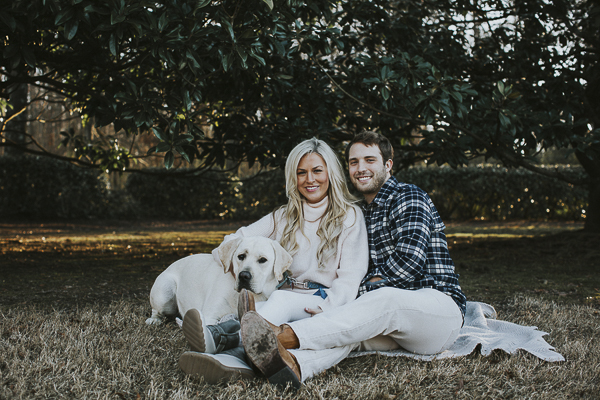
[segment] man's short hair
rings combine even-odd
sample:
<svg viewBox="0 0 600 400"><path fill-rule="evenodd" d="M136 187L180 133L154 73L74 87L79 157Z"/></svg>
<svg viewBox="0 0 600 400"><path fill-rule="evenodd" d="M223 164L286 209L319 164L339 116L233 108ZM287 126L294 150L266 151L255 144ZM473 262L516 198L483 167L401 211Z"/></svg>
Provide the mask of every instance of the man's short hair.
<svg viewBox="0 0 600 400"><path fill-rule="evenodd" d="M389 160L393 160L393 155L394 153L393 148L389 140L383 135L379 133L371 131L363 131L355 136L346 147L345 155L347 162L349 159L349 151L353 144L360 143L366 146L370 146L377 145L382 155L383 160L384 164Z"/></svg>

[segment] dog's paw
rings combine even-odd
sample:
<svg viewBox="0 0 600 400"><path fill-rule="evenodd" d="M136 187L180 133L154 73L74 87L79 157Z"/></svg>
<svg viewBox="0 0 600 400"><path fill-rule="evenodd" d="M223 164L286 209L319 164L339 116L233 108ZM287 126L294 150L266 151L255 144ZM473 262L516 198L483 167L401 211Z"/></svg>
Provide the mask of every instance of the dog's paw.
<svg viewBox="0 0 600 400"><path fill-rule="evenodd" d="M163 320L160 318L155 318L153 317L146 319L146 321L145 321L147 325L159 325L163 323Z"/></svg>

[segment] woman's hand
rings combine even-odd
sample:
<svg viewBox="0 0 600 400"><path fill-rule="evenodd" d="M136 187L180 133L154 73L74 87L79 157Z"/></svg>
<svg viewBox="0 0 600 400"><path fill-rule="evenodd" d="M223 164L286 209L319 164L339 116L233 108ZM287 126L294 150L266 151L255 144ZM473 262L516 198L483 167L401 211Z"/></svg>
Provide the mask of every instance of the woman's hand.
<svg viewBox="0 0 600 400"><path fill-rule="evenodd" d="M309 313L312 316L323 312L323 310L319 308L313 309L307 307L306 309L305 307L305 312Z"/></svg>

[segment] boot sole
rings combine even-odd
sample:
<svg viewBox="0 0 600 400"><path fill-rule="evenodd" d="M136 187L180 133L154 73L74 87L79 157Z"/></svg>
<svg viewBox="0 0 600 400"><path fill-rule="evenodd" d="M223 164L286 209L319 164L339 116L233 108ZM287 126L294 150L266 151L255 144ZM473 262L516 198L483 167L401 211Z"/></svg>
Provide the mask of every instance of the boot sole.
<svg viewBox="0 0 600 400"><path fill-rule="evenodd" d="M182 329L185 337L193 351L201 353L206 353L206 347L202 322L199 311L195 309L191 309L186 312L183 320Z"/></svg>
<svg viewBox="0 0 600 400"><path fill-rule="evenodd" d="M242 339L247 356L252 362L267 378L271 383L277 385L284 390L289 383L296 391L300 388L301 384L298 378L282 357L279 351L279 347L276 335L272 330L267 321L255 312L249 312L244 315L241 329Z"/></svg>
<svg viewBox="0 0 600 400"><path fill-rule="evenodd" d="M190 375L204 378L205 383L214 384L224 381L243 379L254 379L256 375L250 370L240 369L223 365L219 361L208 355L199 353L186 352L180 357L179 366L184 373Z"/></svg>

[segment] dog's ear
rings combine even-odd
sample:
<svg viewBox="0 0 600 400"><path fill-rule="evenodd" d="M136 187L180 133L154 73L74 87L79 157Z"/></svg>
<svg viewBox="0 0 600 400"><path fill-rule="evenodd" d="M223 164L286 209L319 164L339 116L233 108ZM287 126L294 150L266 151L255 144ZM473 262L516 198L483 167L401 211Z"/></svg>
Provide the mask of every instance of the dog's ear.
<svg viewBox="0 0 600 400"><path fill-rule="evenodd" d="M236 238L222 243L217 249L218 255L221 262L224 268L224 272L227 273L233 269L232 257L235 251L241 242L243 238Z"/></svg>
<svg viewBox="0 0 600 400"><path fill-rule="evenodd" d="M275 260L273 265L275 277L279 281L283 280L283 273L288 270L292 263L292 258L290 254L276 241L272 241L272 245L274 250L275 256Z"/></svg>

